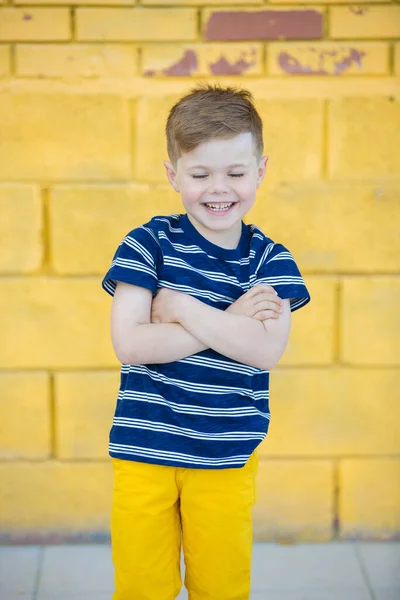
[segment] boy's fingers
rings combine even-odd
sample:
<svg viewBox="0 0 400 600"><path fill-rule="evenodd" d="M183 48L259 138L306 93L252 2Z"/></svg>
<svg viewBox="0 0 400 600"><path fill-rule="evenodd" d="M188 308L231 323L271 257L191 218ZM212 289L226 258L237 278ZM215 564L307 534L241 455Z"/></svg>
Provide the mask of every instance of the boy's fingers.
<svg viewBox="0 0 400 600"><path fill-rule="evenodd" d="M275 295L276 293L273 287L266 284L257 284L257 285L251 288L247 293L251 295L255 295L266 292L271 293Z"/></svg>
<svg viewBox="0 0 400 600"><path fill-rule="evenodd" d="M272 310L261 310L256 313L253 317L254 319L262 321L264 320L271 319L275 319L279 317L279 313L276 312Z"/></svg>
<svg viewBox="0 0 400 600"><path fill-rule="evenodd" d="M279 307L283 307L283 301L277 296L273 296L269 293L262 296L261 295L257 296L254 300L254 304L258 307L258 311L260 309L259 306L260 304L264 304L264 305L268 304L268 307L272 308L276 311Z"/></svg>

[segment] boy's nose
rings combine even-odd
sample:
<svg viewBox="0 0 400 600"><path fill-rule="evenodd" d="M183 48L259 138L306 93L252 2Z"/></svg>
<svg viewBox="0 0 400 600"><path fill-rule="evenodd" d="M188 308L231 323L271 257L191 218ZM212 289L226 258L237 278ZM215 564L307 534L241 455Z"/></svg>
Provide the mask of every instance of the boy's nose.
<svg viewBox="0 0 400 600"><path fill-rule="evenodd" d="M210 193L214 195L221 195L225 194L229 192L229 189L226 180L223 178L215 178L210 182L209 193Z"/></svg>

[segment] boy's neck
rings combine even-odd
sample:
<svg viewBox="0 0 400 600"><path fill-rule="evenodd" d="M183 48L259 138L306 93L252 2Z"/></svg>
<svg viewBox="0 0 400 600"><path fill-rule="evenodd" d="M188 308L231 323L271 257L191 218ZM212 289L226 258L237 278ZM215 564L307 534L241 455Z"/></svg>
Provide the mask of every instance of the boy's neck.
<svg viewBox="0 0 400 600"><path fill-rule="evenodd" d="M191 215L187 214L187 218L200 235L206 239L207 241L224 249L233 250L237 249L242 235L242 221L239 221L236 225L235 229L231 230L223 230L219 231L211 230L203 226L194 219Z"/></svg>

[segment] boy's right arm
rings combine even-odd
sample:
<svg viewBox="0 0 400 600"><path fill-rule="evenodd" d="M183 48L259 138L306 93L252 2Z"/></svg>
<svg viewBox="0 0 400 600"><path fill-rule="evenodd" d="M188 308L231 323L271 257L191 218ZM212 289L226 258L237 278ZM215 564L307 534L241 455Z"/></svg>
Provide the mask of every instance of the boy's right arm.
<svg viewBox="0 0 400 600"><path fill-rule="evenodd" d="M176 323L151 323L152 292L148 289L118 281L114 296L111 311L111 337L114 350L117 357L122 364L161 364L175 361L199 352L207 348L187 331L184 327Z"/></svg>
<svg viewBox="0 0 400 600"><path fill-rule="evenodd" d="M180 323L152 323L152 293L149 289L118 281L114 295L111 313L111 334L112 342L117 358L124 364L159 364L176 361L209 348L190 334ZM226 310L231 313L251 317L258 320L277 319L280 313L281 301L272 287L264 284L259 285L245 293Z"/></svg>

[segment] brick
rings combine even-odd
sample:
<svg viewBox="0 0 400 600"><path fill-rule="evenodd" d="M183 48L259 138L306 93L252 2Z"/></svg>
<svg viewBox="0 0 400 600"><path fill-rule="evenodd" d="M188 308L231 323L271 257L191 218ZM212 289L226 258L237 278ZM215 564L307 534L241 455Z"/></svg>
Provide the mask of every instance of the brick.
<svg viewBox="0 0 400 600"><path fill-rule="evenodd" d="M400 6L352 6L350 7L332 7L330 10L330 37L338 39L347 38L358 38L363 39L374 38L383 39L396 37L400 37Z"/></svg>
<svg viewBox="0 0 400 600"><path fill-rule="evenodd" d="M323 100L301 98L268 100L256 98L256 106L263 121L264 135L264 154L269 156L267 179L269 185L278 181L290 182L295 181L319 179L321 175L323 148Z"/></svg>
<svg viewBox="0 0 400 600"><path fill-rule="evenodd" d="M21 93L9 94L0 95L0 178L9 179L79 180L92 180L127 179L130 175L130 123L126 100L115 96L99 94L94 95L44 94L37 93L25 94Z"/></svg>
<svg viewBox="0 0 400 600"><path fill-rule="evenodd" d="M85 371L87 372L64 373L55 373L55 427L57 444L56 449L56 457L62 459L106 459L108 455L108 433L111 427L119 386L119 371Z"/></svg>
<svg viewBox="0 0 400 600"><path fill-rule="evenodd" d="M400 277L363 277L354 278L346 277L343 281L341 323L341 353L342 359L345 363L355 365L381 365L392 366L400 364L400 339L398 335L400 323L398 310L400 299Z"/></svg>
<svg viewBox="0 0 400 600"><path fill-rule="evenodd" d="M273 43L268 45L268 74L273 76L286 75L352 75L384 75L388 73L389 65L389 46L384 43L361 43L356 42L319 42Z"/></svg>
<svg viewBox="0 0 400 600"><path fill-rule="evenodd" d="M280 366L321 365L331 364L335 358L335 347L336 325L335 315L337 299L337 284L334 278L307 276L305 280L313 302L294 314L292 320L292 326L289 341L284 354L279 364Z"/></svg>
<svg viewBox="0 0 400 600"><path fill-rule="evenodd" d="M395 458L383 459L368 459L355 460L349 459L341 462L340 473L339 513L341 537L355 539L360 538L388 540L392 537L398 540L398 533L400 529L400 460Z"/></svg>
<svg viewBox="0 0 400 600"><path fill-rule="evenodd" d="M177 40L188 41L196 39L197 33L196 10L189 8L142 8L101 8L97 9L87 8L78 8L76 13L77 25L77 40L110 41L135 41L158 40L173 41Z"/></svg>
<svg viewBox="0 0 400 600"><path fill-rule="evenodd" d="M394 74L398 76L400 76L400 43L396 43L394 46Z"/></svg>
<svg viewBox="0 0 400 600"><path fill-rule="evenodd" d="M70 27L70 12L68 8L3 8L0 12L0 41L35 41L66 40L70 39L71 34Z"/></svg>
<svg viewBox="0 0 400 600"><path fill-rule="evenodd" d="M8 373L2 372L0 376L0 455L1 459L19 459L23 458L36 459L43 459L50 456L51 446L50 395L49 381L47 373L41 372L31 372L27 373L17 372Z"/></svg>
<svg viewBox="0 0 400 600"><path fill-rule="evenodd" d="M269 540L280 541L328 541L332 535L333 491L333 468L331 462L322 460L268 461L260 460L257 481L257 500L254 511L254 528L256 541L265 541Z"/></svg>
<svg viewBox="0 0 400 600"><path fill-rule="evenodd" d="M251 76L263 74L263 48L261 44L186 44L184 45L153 45L145 46L142 50L142 71L145 76L181 76L234 75Z"/></svg>
<svg viewBox="0 0 400 600"><path fill-rule="evenodd" d="M185 6L189 5L198 6L203 6L216 5L220 6L227 5L231 6L237 4L244 5L248 4L253 6L259 4L263 4L263 0L141 0L141 5L149 6L152 5L161 6L165 5L170 6Z"/></svg>
<svg viewBox="0 0 400 600"><path fill-rule="evenodd" d="M109 523L112 494L112 462L92 462L64 463L57 461L38 462L18 462L0 463L0 476L2 483L0 487L0 513L2 517L2 533L44 536L48 534L65 534L89 532L95 534L109 531Z"/></svg>
<svg viewBox="0 0 400 600"><path fill-rule="evenodd" d="M99 5L118 6L132 6L136 4L138 0L85 0L84 5L94 5L101 6ZM40 0L40 5L65 5L65 0ZM21 4L26 5L37 4L39 0L12 0L16 5ZM68 0L68 5L82 5L82 0Z"/></svg>
<svg viewBox="0 0 400 600"><path fill-rule="evenodd" d="M135 148L133 170L135 177L140 180L151 182L166 182L165 168L162 161L168 158L165 135L165 125L168 114L174 103L180 99L180 95L149 96L139 97L136 104L133 108L132 120L136 123L136 127L134 145Z"/></svg>
<svg viewBox="0 0 400 600"><path fill-rule="evenodd" d="M0 77L6 77L11 74L11 61L10 46L2 44L0 46Z"/></svg>
<svg viewBox="0 0 400 600"><path fill-rule="evenodd" d="M37 269L41 264L43 252L42 245L42 209L39 188L35 185L3 184L0 188L0 272L6 273L31 272Z"/></svg>
<svg viewBox="0 0 400 600"><path fill-rule="evenodd" d="M50 255L51 264L57 274L65 275L78 274L95 274L104 275L110 265L118 244L130 230L147 222L155 215L183 212L180 196L169 186L155 186L132 184L128 186L121 185L93 186L55 186L50 192L49 218L52 233ZM68 227L64 226L68 221Z"/></svg>
<svg viewBox="0 0 400 600"><path fill-rule="evenodd" d="M338 457L350 455L363 457L362 455L381 456L399 453L400 447L400 422L392 417L397 414L400 397L398 382L398 372L393 369L372 369L367 372L363 369L334 367L330 369L278 369L272 373L270 391L271 425L267 436L260 448L261 455L272 458L277 457Z"/></svg>
<svg viewBox="0 0 400 600"><path fill-rule="evenodd" d="M300 5L309 4L316 4L315 0L269 0L269 3L274 4L288 4L293 5L302 4ZM317 4L349 4L349 0L320 0ZM389 0L374 0L374 4L383 3L387 3ZM370 2L370 0L358 0L357 5Z"/></svg>
<svg viewBox="0 0 400 600"><path fill-rule="evenodd" d="M400 242L397 223L398 203L400 184L395 182L381 181L364 183L358 182L302 183L284 184L268 187L268 176L258 193L258 198L252 210L246 216L246 222L256 223L269 237L288 246L298 262L303 273L375 273L390 273L398 270L398 257L400 253ZM299 223L306 223L305 227L299 227Z"/></svg>
<svg viewBox="0 0 400 600"><path fill-rule="evenodd" d="M400 154L398 150L398 132L400 128L400 101L394 97L353 97L354 98L331 99L329 109L329 139L328 162L329 175L333 178L362 179L376 179L380 177L392 177L397 178L400 171Z"/></svg>
<svg viewBox="0 0 400 600"><path fill-rule="evenodd" d="M105 44L70 44L66 45L58 44L25 44L16 46L17 76L42 77L60 77L64 78L73 77L93 78L100 77L118 77L127 78L137 75L137 48L128 46Z"/></svg>
<svg viewBox="0 0 400 600"><path fill-rule="evenodd" d="M111 344L109 328L111 302L106 293L101 290L99 278L91 279L59 279L40 277L36 278L1 278L0 283L0 329L2 333L2 343L0 347L0 361L3 369L11 369L37 368L41 369L60 368L115 368L119 364L114 355Z"/></svg>
<svg viewBox="0 0 400 600"><path fill-rule="evenodd" d="M203 32L205 39L230 41L247 40L318 39L323 38L323 15L321 11L315 8L305 9L283 9L257 9L239 10L223 9L219 10L207 9L203 11Z"/></svg>

